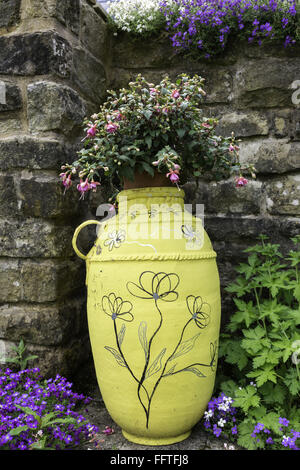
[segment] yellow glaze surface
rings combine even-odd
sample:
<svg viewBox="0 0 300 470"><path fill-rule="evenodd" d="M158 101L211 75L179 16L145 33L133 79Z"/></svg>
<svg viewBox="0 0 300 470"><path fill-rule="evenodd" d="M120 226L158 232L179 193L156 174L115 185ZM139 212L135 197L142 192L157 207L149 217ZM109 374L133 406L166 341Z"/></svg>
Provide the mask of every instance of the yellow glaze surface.
<svg viewBox="0 0 300 470"><path fill-rule="evenodd" d="M82 224L74 234L73 244L75 251L87 262L88 316L89 332L99 387L107 409L114 421L121 427L126 438L138 444L151 445L171 444L187 438L193 427L201 418L211 397L214 386L221 312L219 279L215 252L199 218L191 215L184 209L184 192L172 187L159 187L127 190L120 192L118 197L119 207L118 215L101 223L94 246L86 257L79 252L76 242L80 230L89 223L100 224L93 220Z"/></svg>

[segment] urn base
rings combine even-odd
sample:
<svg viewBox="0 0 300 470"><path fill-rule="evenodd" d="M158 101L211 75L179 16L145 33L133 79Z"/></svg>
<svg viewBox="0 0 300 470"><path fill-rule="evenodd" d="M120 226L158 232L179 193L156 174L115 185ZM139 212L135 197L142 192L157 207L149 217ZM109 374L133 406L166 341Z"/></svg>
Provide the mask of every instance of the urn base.
<svg viewBox="0 0 300 470"><path fill-rule="evenodd" d="M148 446L156 446L169 445L177 443L182 441L188 438L191 434L191 430L189 431L176 436L160 437L137 436L122 430L122 433L125 438L129 441L138 444Z"/></svg>

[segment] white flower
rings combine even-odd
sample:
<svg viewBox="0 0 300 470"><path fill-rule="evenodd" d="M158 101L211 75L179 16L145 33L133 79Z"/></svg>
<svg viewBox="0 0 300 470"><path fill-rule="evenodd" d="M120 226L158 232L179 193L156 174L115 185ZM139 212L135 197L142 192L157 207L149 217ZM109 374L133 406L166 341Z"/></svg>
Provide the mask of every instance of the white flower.
<svg viewBox="0 0 300 470"><path fill-rule="evenodd" d="M209 420L211 416L212 418L213 414L213 411L211 410L207 411L205 411L204 416L205 420Z"/></svg>
<svg viewBox="0 0 300 470"><path fill-rule="evenodd" d="M219 423L217 423L219 427L224 427L225 423L226 425L226 420L222 418L217 422Z"/></svg>

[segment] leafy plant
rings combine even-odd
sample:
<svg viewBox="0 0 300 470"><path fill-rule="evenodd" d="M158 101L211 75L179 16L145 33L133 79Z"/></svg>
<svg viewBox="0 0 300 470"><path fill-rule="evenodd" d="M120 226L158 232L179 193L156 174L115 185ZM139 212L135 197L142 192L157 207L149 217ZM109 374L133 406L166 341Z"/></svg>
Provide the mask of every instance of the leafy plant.
<svg viewBox="0 0 300 470"><path fill-rule="evenodd" d="M235 281L227 287L227 291L234 295L233 299L237 309L230 319L225 333L221 334L219 355L224 366L231 364L230 377L223 376L219 386L224 393L230 393L234 400L233 405L241 409L246 416L241 425L242 437L238 438L241 445L249 444L253 447L250 429L259 419L266 427L283 415L292 422L300 421L297 409L300 393L300 377L298 361L296 356L300 343L300 280L299 276L300 254L300 236L291 239L296 247L283 257L278 245L269 243L266 236L261 236L259 244L245 250L249 255L247 263L241 263L237 269L238 275Z"/></svg>
<svg viewBox="0 0 300 470"><path fill-rule="evenodd" d="M31 355L24 357L24 356L26 349L23 339L21 339L18 345L19 346L12 346L12 350L17 354L13 357L9 358L4 358L5 363L10 363L15 364L18 369L22 370L26 369L28 361L29 362L39 357L35 355Z"/></svg>
<svg viewBox="0 0 300 470"><path fill-rule="evenodd" d="M173 84L167 75L158 85L148 82L139 74L134 81L130 82L128 89L122 89L118 92L111 90L106 102L100 107L100 111L84 121L86 133L84 140L84 148L79 151L77 160L70 164L63 165L62 182L67 190L72 184L72 178L79 177L81 182L76 186L83 196L89 189L96 190L103 176L108 176L112 182L117 178L122 186L124 179L133 180L136 173L147 173L151 179L156 171L166 175L173 184L183 183L190 177L205 177L216 180L228 177L233 173L237 174L237 186L244 185L247 181L242 175L242 171L250 171L254 177L254 168L250 165L241 165L234 136L226 137L218 136L215 131L218 120L205 117L201 105L201 99L205 92L203 88L204 80L197 75L191 77L186 74L179 75Z"/></svg>

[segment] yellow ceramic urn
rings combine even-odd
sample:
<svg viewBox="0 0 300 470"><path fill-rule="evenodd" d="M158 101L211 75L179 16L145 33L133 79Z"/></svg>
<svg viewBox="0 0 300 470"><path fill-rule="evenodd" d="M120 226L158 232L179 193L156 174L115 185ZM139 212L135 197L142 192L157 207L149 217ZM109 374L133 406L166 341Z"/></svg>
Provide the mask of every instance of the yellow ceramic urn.
<svg viewBox="0 0 300 470"><path fill-rule="evenodd" d="M104 222L88 221L78 227L73 237L73 247L80 257L86 259L88 300L87 305L89 333L99 388L106 407L112 418L122 429L123 435L130 441L144 445L165 445L181 441L189 436L193 427L201 418L211 397L215 379L221 311L219 277L216 262L216 254L204 229L201 217L194 217L184 206L184 192L174 187L151 187L121 191L118 196L118 214ZM92 222L100 226L94 246L86 257L78 250L76 240L81 229Z"/></svg>

